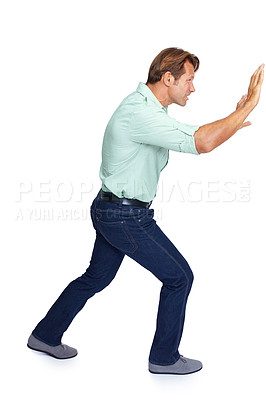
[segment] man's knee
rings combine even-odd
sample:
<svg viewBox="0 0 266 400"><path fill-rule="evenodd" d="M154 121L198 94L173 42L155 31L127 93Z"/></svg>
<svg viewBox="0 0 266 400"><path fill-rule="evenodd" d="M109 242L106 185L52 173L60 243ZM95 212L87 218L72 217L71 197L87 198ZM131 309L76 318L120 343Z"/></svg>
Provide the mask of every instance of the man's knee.
<svg viewBox="0 0 266 400"><path fill-rule="evenodd" d="M191 286L192 286L194 279L194 275L191 269L189 267L188 277L190 285Z"/></svg>
<svg viewBox="0 0 266 400"><path fill-rule="evenodd" d="M168 286L175 290L175 289L179 289L186 288L188 291L191 288L194 280L194 276L192 270L189 268L187 268L185 272L183 269L181 273L179 269L171 278L170 278L166 284Z"/></svg>

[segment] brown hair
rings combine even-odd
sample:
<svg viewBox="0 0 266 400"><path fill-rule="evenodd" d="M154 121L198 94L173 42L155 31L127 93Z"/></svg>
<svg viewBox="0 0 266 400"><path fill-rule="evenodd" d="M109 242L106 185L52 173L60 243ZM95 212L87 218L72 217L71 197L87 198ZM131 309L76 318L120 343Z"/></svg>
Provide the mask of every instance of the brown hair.
<svg viewBox="0 0 266 400"><path fill-rule="evenodd" d="M160 81L163 74L169 71L173 75L176 80L184 73L184 64L187 59L193 65L195 73L199 67L199 59L195 55L176 47L172 47L163 50L156 56L151 65L149 70L148 79L146 83L150 83L152 84Z"/></svg>

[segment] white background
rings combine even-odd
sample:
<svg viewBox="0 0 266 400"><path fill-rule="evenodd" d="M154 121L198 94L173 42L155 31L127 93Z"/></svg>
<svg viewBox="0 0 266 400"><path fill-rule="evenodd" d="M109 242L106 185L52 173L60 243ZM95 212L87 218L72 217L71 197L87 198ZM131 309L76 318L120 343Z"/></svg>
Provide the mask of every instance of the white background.
<svg viewBox="0 0 266 400"><path fill-rule="evenodd" d="M213 1L103 1L99 2L58 0L2 1L0 10L1 98L1 259L1 358L3 371L1 388L6 399L65 399L78 398L104 399L112 397L127 399L144 398L160 399L165 398L206 399L261 398L265 395L265 260L264 256L265 238L265 120L265 87L259 105L249 117L253 124L237 133L232 139L209 154L198 156L171 153L168 167L162 172L158 195L154 202L159 224L187 259L196 277L188 303L186 321L180 352L186 356L200 359L205 366L199 373L184 377L151 375L147 369L149 349L153 338L160 287L160 282L133 261L125 259L117 276L110 286L90 300L64 336L64 342L78 348L79 354L74 360L59 361L31 351L25 346L29 334L70 280L82 274L88 266L94 240L94 232L89 219L78 214L87 211L100 186L98 174L101 160L101 144L105 127L113 111L125 96L135 90L139 81L146 82L148 68L153 59L164 47L177 46L193 52L200 58L201 64L195 79L196 90L185 108L171 106L168 113L183 122L202 124L224 117L232 112L241 96L246 93L251 74L266 58L263 1L225 1L217 3ZM81 186L88 191L80 201ZM25 191L19 202L20 187Z"/></svg>

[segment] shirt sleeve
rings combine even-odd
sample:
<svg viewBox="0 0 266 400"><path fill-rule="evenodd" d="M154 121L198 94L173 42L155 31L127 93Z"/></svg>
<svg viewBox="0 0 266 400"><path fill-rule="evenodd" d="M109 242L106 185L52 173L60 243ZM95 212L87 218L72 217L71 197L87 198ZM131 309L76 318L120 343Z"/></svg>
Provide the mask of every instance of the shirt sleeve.
<svg viewBox="0 0 266 400"><path fill-rule="evenodd" d="M134 142L154 145L178 152L190 153L198 155L195 144L194 133L199 129L200 125L190 125L181 123L171 117L162 109L149 106L144 106L142 109L133 113L129 130L130 134L130 139Z"/></svg>

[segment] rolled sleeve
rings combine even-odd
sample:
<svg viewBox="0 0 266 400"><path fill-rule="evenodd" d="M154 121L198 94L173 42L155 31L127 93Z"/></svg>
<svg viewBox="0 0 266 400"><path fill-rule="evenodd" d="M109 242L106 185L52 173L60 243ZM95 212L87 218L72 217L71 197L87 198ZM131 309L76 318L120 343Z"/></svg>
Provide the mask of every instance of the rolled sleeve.
<svg viewBox="0 0 266 400"><path fill-rule="evenodd" d="M194 137L194 133L199 129L198 125L183 124L168 115L164 109L160 109L153 107L143 107L143 109L137 112L134 112L131 119L130 134L130 139L134 142L154 145L178 152L197 154L199 154L196 149Z"/></svg>
<svg viewBox="0 0 266 400"><path fill-rule="evenodd" d="M183 147L181 151L182 152L186 153L190 153L194 154L199 155L199 154L196 148L194 135L196 131L200 128L200 125L194 125L184 124L177 121L176 122L178 126L178 130L183 133L186 137L186 142Z"/></svg>

